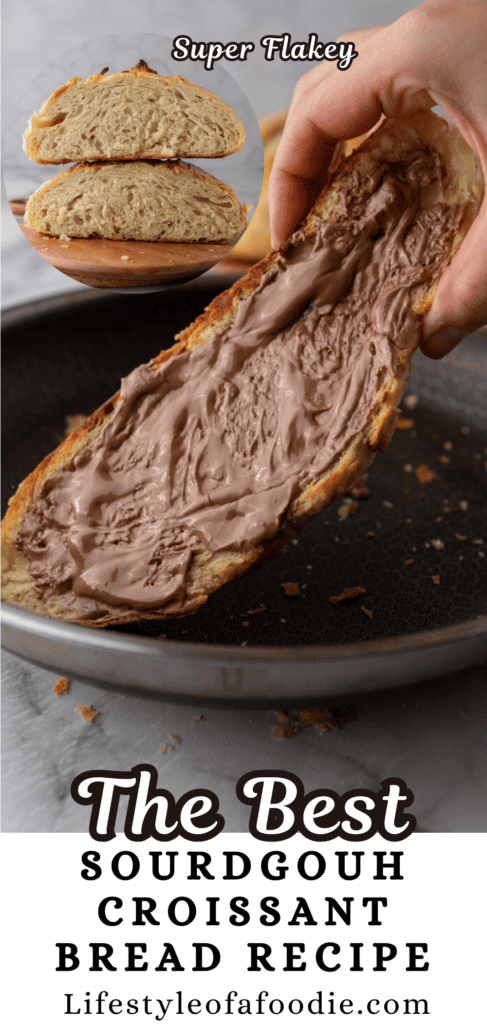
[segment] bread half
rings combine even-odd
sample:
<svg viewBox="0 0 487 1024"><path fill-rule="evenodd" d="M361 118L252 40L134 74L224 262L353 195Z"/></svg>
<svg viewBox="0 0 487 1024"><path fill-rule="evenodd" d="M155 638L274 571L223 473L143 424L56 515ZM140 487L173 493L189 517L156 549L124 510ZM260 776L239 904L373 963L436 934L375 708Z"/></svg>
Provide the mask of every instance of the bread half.
<svg viewBox="0 0 487 1024"><path fill-rule="evenodd" d="M32 114L24 139L24 150L29 158L38 164L60 164L74 161L225 157L240 150L245 140L245 129L232 108L213 93L182 78L160 76L142 61L128 71L108 76L104 73L89 76L83 83L81 77L75 77L59 88L44 102L39 112Z"/></svg>
<svg viewBox="0 0 487 1024"><path fill-rule="evenodd" d="M128 376L118 394L98 410L29 476L12 499L3 524L4 600L26 609L72 622L101 626L184 615L201 607L213 591L277 555L306 522L352 486L374 455L389 444L424 314L431 306L437 280L477 213L484 192L479 162L456 130L431 113L385 123L340 166L298 232L279 252L273 252L212 304L179 338L177 344Z"/></svg>
<svg viewBox="0 0 487 1024"><path fill-rule="evenodd" d="M179 161L134 161L107 163L80 163L52 178L35 191L27 203L24 223L39 232L58 237L96 237L150 241L187 242L207 242L229 241L245 229L249 207L240 204L233 189L204 171Z"/></svg>

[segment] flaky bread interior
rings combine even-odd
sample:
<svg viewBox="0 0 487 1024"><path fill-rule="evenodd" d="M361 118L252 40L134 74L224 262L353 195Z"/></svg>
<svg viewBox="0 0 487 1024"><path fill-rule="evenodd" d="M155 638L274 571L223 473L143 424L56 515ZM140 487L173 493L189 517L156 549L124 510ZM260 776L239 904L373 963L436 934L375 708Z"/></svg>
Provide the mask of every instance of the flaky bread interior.
<svg viewBox="0 0 487 1024"><path fill-rule="evenodd" d="M245 140L245 130L240 120L231 107L213 93L180 77L162 77L141 62L129 71L107 76L103 73L90 76L83 82L80 77L75 77L59 88L44 102L39 112L32 114L24 139L24 150L29 158L38 164L58 164L83 160L128 160L139 159L225 157L240 150Z"/></svg>
<svg viewBox="0 0 487 1024"><path fill-rule="evenodd" d="M254 569L279 553L304 524L352 486L356 478L367 468L375 452L385 449L392 437L397 415L397 407L407 380L415 341L409 349L401 349L395 375L383 379L367 412L366 421L344 450L340 451L329 469L294 498L284 514L277 537L247 550L226 549L215 553L204 547L194 553L187 574L185 595L159 609L144 610L110 605L69 592L40 599L26 560L15 548L14 541L28 510L35 501L43 480L53 476L96 438L120 401L120 393L98 410L27 478L11 501L2 529L4 568L4 599L25 609L65 620L95 626L125 624L145 618L175 617L194 611L205 603L209 594L222 585ZM344 205L344 178L357 169L366 174L374 169L379 154L406 140L421 140L436 150L447 173L444 201L451 205L466 204L459 228L451 239L443 260L443 266L460 243L479 208L483 194L483 179L478 161L457 131L430 112L399 121L386 123L346 160L319 198L303 225L301 235L313 243L319 222L337 220ZM240 302L256 290L267 271L278 263L280 253L272 252L230 289L217 297L197 320L179 335L177 343L171 350L161 352L150 365L154 370L176 354L198 348L217 332L221 332L233 322ZM419 319L430 309L434 297L435 283L426 282L417 286L411 294L412 307ZM281 248L284 254L292 248L292 242Z"/></svg>
<svg viewBox="0 0 487 1024"><path fill-rule="evenodd" d="M229 241L245 228L248 207L240 204L233 189L204 171L179 161L134 161L107 163L80 163L52 178L35 191L27 203L24 223L39 232L54 236L83 237L96 237L150 241L204 242Z"/></svg>

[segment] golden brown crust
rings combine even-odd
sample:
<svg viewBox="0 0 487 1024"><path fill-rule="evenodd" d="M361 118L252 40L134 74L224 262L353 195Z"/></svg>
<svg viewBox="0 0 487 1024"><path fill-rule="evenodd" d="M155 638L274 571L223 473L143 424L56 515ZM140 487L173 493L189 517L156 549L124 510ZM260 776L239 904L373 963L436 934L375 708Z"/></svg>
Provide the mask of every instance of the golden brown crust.
<svg viewBox="0 0 487 1024"><path fill-rule="evenodd" d="M161 76L146 65L142 59L133 68L126 71L107 76L105 72L89 76L84 82L81 77L75 76L57 89L45 100L39 111L32 114L26 131L23 137L23 149L27 156L34 162L45 165L50 165L53 161L40 158L36 138L37 130L47 127L51 118L53 105L68 89L95 85L118 79L122 81L128 77L135 79L147 79L156 76L159 83L166 87L179 84L187 85L199 95L216 102L236 119L240 127L239 134L234 146L226 151L215 155L219 158L227 156L241 150L245 140L245 131L232 108L212 92L202 87L195 85L181 76ZM201 153L193 153L192 158L204 158L207 154ZM54 163L70 163L69 157L62 161L54 161Z"/></svg>
<svg viewBox="0 0 487 1024"><path fill-rule="evenodd" d="M187 595L158 610L144 611L128 608L115 608L88 598L79 598L70 593L43 601L36 596L34 582L24 558L16 552L13 542L28 509L35 500L42 481L53 475L96 437L120 398L119 392L63 442L23 483L12 499L2 526L2 548L6 562L4 596L6 600L32 611L94 626L113 625L147 619L173 617L195 611L205 603L209 593L226 583L260 566L277 555L308 520L349 489L370 463L375 452L384 450L391 440L397 416L397 406L407 381L412 351L405 350L396 376L385 379L370 410L366 425L339 456L330 470L313 482L291 503L277 538L246 552L227 550L214 554L206 548L195 553L189 569ZM438 149L450 174L446 199L453 204L470 200L470 206L461 229L453 241L451 252L456 249L479 208L483 193L483 180L478 162L459 134L434 115L428 113L383 126L345 161L344 170L348 171L358 161L367 160L384 135L413 131ZM272 252L229 289L217 297L194 323L179 335L175 347L160 353L150 364L156 368L177 353L200 347L216 330L221 331L232 322L239 301L257 287L267 269L275 264L279 253ZM331 220L341 206L340 175L323 191L302 227L303 234L312 239L315 233L317 220ZM422 317L432 305L435 287L425 285L417 288L413 296L413 310Z"/></svg>

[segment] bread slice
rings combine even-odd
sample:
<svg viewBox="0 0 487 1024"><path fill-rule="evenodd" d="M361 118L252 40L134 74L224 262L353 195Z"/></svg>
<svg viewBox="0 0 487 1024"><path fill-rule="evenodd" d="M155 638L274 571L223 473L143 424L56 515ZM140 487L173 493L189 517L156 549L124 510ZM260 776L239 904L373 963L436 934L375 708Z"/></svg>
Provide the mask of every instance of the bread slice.
<svg viewBox="0 0 487 1024"><path fill-rule="evenodd" d="M146 241L209 242L229 241L245 229L249 207L240 204L234 190L204 171L179 161L144 161L105 163L80 163L51 179L36 190L27 203L24 223L39 232L59 237L100 237L112 239L134 239Z"/></svg>
<svg viewBox="0 0 487 1024"><path fill-rule="evenodd" d="M301 228L279 252L271 252L179 335L178 344L129 376L122 391L100 408L27 478L12 499L2 527L4 600L25 609L67 621L99 627L188 614L203 606L211 592L278 554L305 523L347 490L391 439L422 317L432 305L436 281L478 211L484 188L479 162L457 131L431 113L386 123L340 166ZM74 486L85 514L89 507L104 520L103 531L90 534L89 550L96 574L97 545L107 554L106 529L115 528L114 566L129 564L125 577L130 591L131 573L141 570L142 588L162 570L182 581L160 602L90 596L85 585L75 590L70 559L79 556L83 517L71 528L75 505L65 500L65 486ZM220 463L225 457L230 477L236 463L245 480L237 495L222 494L205 507L206 520L193 502L191 514L198 520L199 539L186 552L187 508L174 523L182 541L167 548L157 540L167 523L165 512L158 518L144 508L147 471L164 488L162 464L152 462L170 441L179 456L174 464L175 508L183 504L195 462L201 479L221 476ZM109 504L106 492L86 494L86 472L97 469L112 492L125 490L122 507ZM217 446L202 448L193 416L209 415L212 428L223 422ZM313 410L308 391L327 385L332 378L332 407ZM220 390L205 384L204 365L216 373L223 360L228 370ZM275 512L256 530L251 508L263 498ZM140 559L131 541L142 529L152 552ZM278 472L269 485L255 479L258 467L269 473L275 458ZM46 585L45 565L54 544L61 552ZM406 197L421 186L421 208L414 217ZM149 445L144 431L152 415L156 428ZM186 397L184 374L191 374L196 386ZM297 431L301 409L306 410L306 431ZM133 512L140 487L144 512ZM269 352L273 370L266 376L262 369ZM144 467L141 479L131 474L142 458ZM174 402L174 434L166 429ZM257 422L253 416L258 398L262 415ZM320 266L320 287L310 284ZM117 476L118 457L127 467ZM237 542L227 542L235 525ZM265 328L271 310L274 329ZM286 386L292 369L293 389ZM231 369L238 356L240 371Z"/></svg>
<svg viewBox="0 0 487 1024"><path fill-rule="evenodd" d="M182 78L160 76L142 61L128 71L106 77L104 72L90 76L83 82L80 77L75 77L59 88L44 102L39 112L32 114L24 139L24 150L29 158L38 164L58 164L83 160L116 160L223 157L239 151L245 140L245 129L232 108L213 93Z"/></svg>

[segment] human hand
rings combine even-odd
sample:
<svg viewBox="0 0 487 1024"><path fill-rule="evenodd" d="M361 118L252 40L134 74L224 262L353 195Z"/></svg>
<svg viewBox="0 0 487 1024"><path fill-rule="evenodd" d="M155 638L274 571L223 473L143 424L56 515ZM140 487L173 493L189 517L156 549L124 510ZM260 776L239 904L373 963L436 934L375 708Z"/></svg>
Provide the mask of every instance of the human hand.
<svg viewBox="0 0 487 1024"><path fill-rule="evenodd" d="M310 208L325 182L337 141L352 138L372 129L382 117L404 116L439 104L455 123L480 160L487 181L487 0L429 0L391 24L347 33L343 40L353 40L359 55L345 72L326 62L304 75L298 82L272 170L269 189L270 220L273 245L280 245ZM432 307L424 321L421 348L430 358L442 358L465 336L487 322L487 196L477 218L440 280Z"/></svg>

